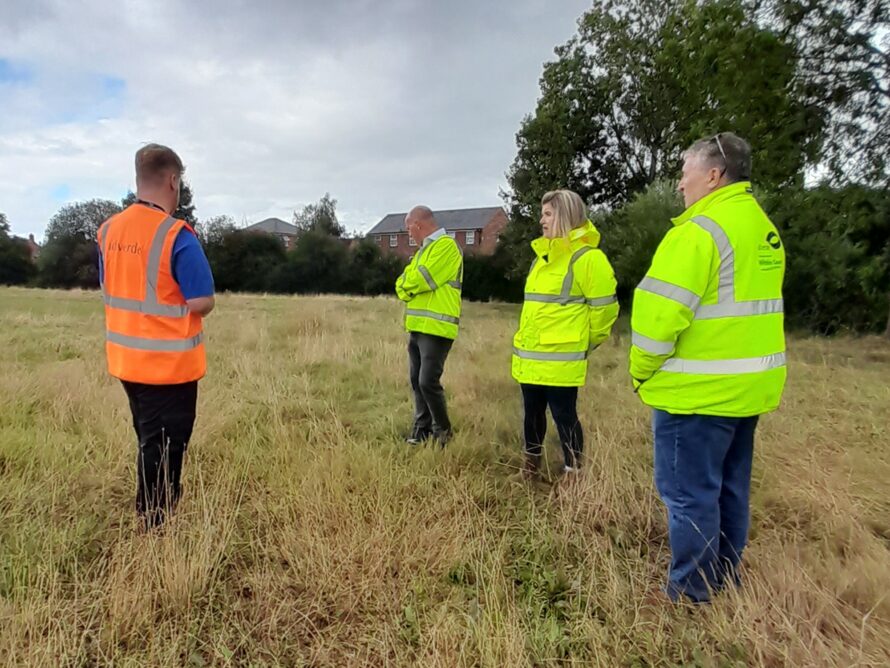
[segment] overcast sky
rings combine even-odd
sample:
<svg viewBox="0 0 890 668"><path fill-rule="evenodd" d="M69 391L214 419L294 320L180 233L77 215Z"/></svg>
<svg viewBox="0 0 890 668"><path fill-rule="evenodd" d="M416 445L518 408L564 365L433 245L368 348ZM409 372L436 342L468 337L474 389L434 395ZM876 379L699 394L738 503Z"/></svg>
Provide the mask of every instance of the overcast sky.
<svg viewBox="0 0 890 668"><path fill-rule="evenodd" d="M47 222L63 203L97 197L118 199L133 187L132 155L141 144L154 140L177 149L186 164L199 218L225 213L250 223L272 215L291 221L292 211L329 193L338 200L339 219L351 230L365 231L386 214L423 202L437 209L499 205L505 173L515 155L515 135L523 116L534 109L543 62L553 59L553 48L570 37L590 0L290 0L0 0L0 211L7 214L15 234L42 236Z"/></svg>

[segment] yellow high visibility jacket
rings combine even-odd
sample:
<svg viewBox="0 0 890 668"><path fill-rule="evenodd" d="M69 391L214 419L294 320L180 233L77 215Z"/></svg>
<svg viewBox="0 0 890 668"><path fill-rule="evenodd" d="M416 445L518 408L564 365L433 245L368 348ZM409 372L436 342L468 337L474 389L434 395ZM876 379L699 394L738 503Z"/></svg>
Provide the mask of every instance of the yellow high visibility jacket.
<svg viewBox="0 0 890 668"><path fill-rule="evenodd" d="M396 282L395 290L398 298L406 303L405 327L407 331L431 334L450 339L457 338L461 308L461 294L463 275L463 256L456 242L440 228L426 239Z"/></svg>
<svg viewBox="0 0 890 668"><path fill-rule="evenodd" d="M752 194L750 182L738 182L719 189L693 205L678 218L657 249L649 271L634 292L630 373L644 403L672 413L743 417L774 411L779 405L786 378L786 370L782 286L785 268L785 252L779 234Z"/></svg>
<svg viewBox="0 0 890 668"><path fill-rule="evenodd" d="M512 376L521 383L555 386L582 386L586 380L588 354L607 338L619 312L615 291L616 282L612 268L606 256L598 247L600 235L592 223L588 221L584 226L572 230L568 238L549 239L541 237L531 243L536 256L527 278L519 328L514 337L512 361Z"/></svg>

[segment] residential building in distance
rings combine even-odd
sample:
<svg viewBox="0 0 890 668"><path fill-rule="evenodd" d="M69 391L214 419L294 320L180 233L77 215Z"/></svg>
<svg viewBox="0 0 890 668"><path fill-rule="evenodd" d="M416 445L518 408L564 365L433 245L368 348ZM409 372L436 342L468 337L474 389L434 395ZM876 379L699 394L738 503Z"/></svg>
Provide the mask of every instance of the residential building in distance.
<svg viewBox="0 0 890 668"><path fill-rule="evenodd" d="M458 244L465 254L490 255L494 253L501 231L506 227L508 219L503 207L490 207L433 211L434 216L437 222ZM417 247L409 238L404 223L406 213L394 213L387 215L370 230L366 236L374 241L385 252L393 252L404 257L412 255Z"/></svg>

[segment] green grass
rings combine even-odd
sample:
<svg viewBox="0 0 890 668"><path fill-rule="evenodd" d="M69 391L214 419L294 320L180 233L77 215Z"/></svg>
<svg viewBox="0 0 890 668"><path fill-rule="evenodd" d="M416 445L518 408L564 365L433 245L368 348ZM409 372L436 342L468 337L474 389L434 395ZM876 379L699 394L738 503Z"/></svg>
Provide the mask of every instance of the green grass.
<svg viewBox="0 0 890 668"><path fill-rule="evenodd" d="M596 353L579 404L587 439L586 474L576 487L521 482L520 399L509 371L510 341L518 314L517 307L468 303L444 379L458 436L445 452L409 448L400 441L412 417L401 309L394 299L223 296L207 324L210 374L201 384L198 419L185 470L185 496L180 512L162 535L139 535L133 517L135 442L123 389L105 373L102 306L94 293L6 289L0 291L0 658L5 665L347 666L884 666L890 663L890 347L885 339L791 339L789 384L782 410L763 419L755 458L752 538L746 557L745 585L707 607L652 610L642 607L644 594L662 583L668 561L664 511L652 488L649 415L630 390L625 371L628 336L621 330ZM551 434L548 453L555 481L560 454Z"/></svg>

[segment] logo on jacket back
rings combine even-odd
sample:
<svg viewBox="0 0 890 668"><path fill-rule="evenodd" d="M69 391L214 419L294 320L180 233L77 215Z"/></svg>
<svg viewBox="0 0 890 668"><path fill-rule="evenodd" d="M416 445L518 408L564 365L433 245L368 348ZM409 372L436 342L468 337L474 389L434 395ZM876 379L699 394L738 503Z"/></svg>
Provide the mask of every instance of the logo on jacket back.
<svg viewBox="0 0 890 668"><path fill-rule="evenodd" d="M123 252L137 255L141 255L143 251L143 246L135 242L131 243L124 243L117 241L119 242L112 242L108 244L108 248L109 252Z"/></svg>
<svg viewBox="0 0 890 668"><path fill-rule="evenodd" d="M771 271L783 269L784 264L781 253L777 253L782 247L782 243L780 238L776 231L771 231L765 236L765 241L758 244L758 262L759 266L762 271Z"/></svg>

